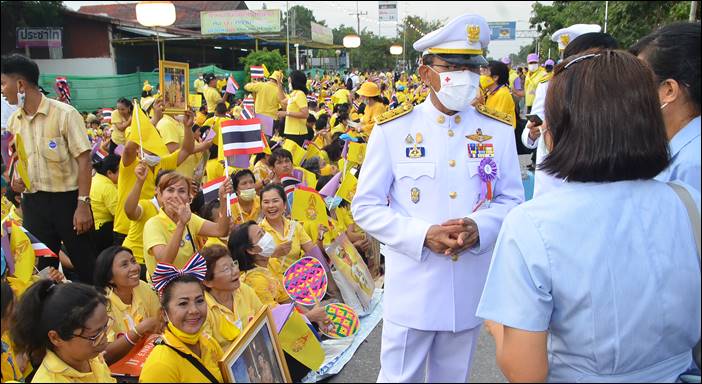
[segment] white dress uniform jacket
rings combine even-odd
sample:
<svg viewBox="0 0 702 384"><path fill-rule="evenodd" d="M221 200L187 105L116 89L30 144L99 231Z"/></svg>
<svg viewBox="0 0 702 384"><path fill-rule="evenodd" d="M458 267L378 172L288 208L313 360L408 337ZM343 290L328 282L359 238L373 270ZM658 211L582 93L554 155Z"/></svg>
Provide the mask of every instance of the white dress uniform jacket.
<svg viewBox="0 0 702 384"><path fill-rule="evenodd" d="M438 111L428 99L408 114L375 127L369 141L352 208L354 220L368 233L386 245L384 251L386 262L384 318L404 327L432 331L461 331L473 328L482 322L474 316L491 259L492 249L504 218L509 211L524 200L524 194L512 127L482 114L474 109L449 116ZM480 243L459 255L458 261L432 252L422 245L430 225L439 225L448 220L468 216L478 224ZM498 179L494 182L494 197L490 207L471 213L483 187L477 168L482 159L469 157L468 145L478 143L467 139L479 129L492 139L482 142L493 146ZM409 158L410 139L425 151L421 158Z"/></svg>

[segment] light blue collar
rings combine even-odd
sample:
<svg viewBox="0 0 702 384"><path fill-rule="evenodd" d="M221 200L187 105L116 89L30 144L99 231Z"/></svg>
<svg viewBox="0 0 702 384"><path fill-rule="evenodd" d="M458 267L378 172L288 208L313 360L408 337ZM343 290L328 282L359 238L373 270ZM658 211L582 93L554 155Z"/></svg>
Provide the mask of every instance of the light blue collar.
<svg viewBox="0 0 702 384"><path fill-rule="evenodd" d="M701 117L697 116L692 120L672 138L669 144L671 158L675 156L684 147L695 138L700 136L701 122Z"/></svg>

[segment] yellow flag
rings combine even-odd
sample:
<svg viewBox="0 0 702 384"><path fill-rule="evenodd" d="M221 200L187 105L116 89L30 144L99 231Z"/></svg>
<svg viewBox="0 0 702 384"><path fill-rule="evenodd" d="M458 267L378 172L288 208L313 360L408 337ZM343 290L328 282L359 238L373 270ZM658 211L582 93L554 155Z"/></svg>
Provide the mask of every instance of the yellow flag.
<svg viewBox="0 0 702 384"><path fill-rule="evenodd" d="M265 64L260 65L262 66L263 70L264 77L268 78L270 75L270 74Z"/></svg>
<svg viewBox="0 0 702 384"><path fill-rule="evenodd" d="M35 253L32 246L31 241L21 228L20 226L13 222L11 227L10 244L10 250L14 259L15 269L14 276L24 283L28 283L33 273L35 261Z"/></svg>
<svg viewBox="0 0 702 384"><path fill-rule="evenodd" d="M350 142L348 151L347 158L350 163L362 164L365 156L366 144L362 143Z"/></svg>
<svg viewBox="0 0 702 384"><path fill-rule="evenodd" d="M325 204L322 198L318 193L299 188L296 188L293 194L293 201L291 213L292 219L302 222L311 223L315 233L317 232L320 223L328 227L328 218L325 207Z"/></svg>
<svg viewBox="0 0 702 384"><path fill-rule="evenodd" d="M325 355L321 345L302 317L297 311L293 310L278 336L282 349L301 363L314 371L318 370L324 361Z"/></svg>
<svg viewBox="0 0 702 384"><path fill-rule="evenodd" d="M310 159L314 157L319 157L321 160L322 156L322 152L314 143L310 143L308 146L306 153L305 159Z"/></svg>
<svg viewBox="0 0 702 384"><path fill-rule="evenodd" d="M350 203L351 203L356 191L358 180L354 175L349 172L347 172L343 177L342 183L337 191L336 195L340 197Z"/></svg>
<svg viewBox="0 0 702 384"><path fill-rule="evenodd" d="M189 94L189 100L188 104L192 107L199 108L202 106L202 95L198 94Z"/></svg>
<svg viewBox="0 0 702 384"><path fill-rule="evenodd" d="M304 158L306 153L305 149L300 146L292 140L286 139L281 146L292 154L293 160L293 164L296 166L300 166Z"/></svg>
<svg viewBox="0 0 702 384"><path fill-rule="evenodd" d="M132 120L128 137L128 141L132 141L141 145L144 150L160 157L164 157L169 154L167 147L163 142L160 135L149 119L141 109L139 105L135 102L133 110Z"/></svg>
<svg viewBox="0 0 702 384"><path fill-rule="evenodd" d="M19 133L15 135L15 146L17 153L17 160L15 163L15 168L21 179L25 185L27 190L31 190L31 184L27 168L28 167L27 163L28 159L24 145L21 137Z"/></svg>

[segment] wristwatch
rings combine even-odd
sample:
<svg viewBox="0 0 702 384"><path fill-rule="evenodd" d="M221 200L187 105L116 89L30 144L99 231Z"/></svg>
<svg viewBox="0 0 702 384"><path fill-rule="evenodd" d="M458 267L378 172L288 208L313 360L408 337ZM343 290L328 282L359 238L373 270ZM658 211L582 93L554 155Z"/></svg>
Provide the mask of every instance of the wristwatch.
<svg viewBox="0 0 702 384"><path fill-rule="evenodd" d="M81 201L89 205L91 204L91 200L89 196L78 196L78 201Z"/></svg>

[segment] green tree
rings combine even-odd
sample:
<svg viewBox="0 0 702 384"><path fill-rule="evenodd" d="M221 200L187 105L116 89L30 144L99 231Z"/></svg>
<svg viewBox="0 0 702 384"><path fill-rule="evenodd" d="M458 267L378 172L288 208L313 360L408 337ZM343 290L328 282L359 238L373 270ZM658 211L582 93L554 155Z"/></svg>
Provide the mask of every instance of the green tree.
<svg viewBox="0 0 702 384"><path fill-rule="evenodd" d="M428 33L437 29L444 25L445 20L441 20L427 21L418 16L406 16L400 24L398 24L398 39L401 43L404 37L405 43L404 45L405 55L409 65L413 66L417 61L421 54L420 52L416 52L412 47L412 44Z"/></svg>
<svg viewBox="0 0 702 384"><path fill-rule="evenodd" d="M278 49L269 52L267 48L263 48L262 50L250 52L247 56L239 58L240 63L244 64L246 73L245 82L250 82L250 66L258 66L264 64L271 74L274 70L281 70L285 72L287 68L287 61L284 55L281 55Z"/></svg>
<svg viewBox="0 0 702 384"><path fill-rule="evenodd" d="M15 50L16 42L16 27L57 27L62 26L61 10L64 8L61 1L2 1L0 4L2 45L2 53L7 53Z"/></svg>
<svg viewBox="0 0 702 384"><path fill-rule="evenodd" d="M311 39L311 22L313 22L326 26L326 22L323 20L316 20L312 10L300 5L295 5L288 10L283 19L283 30L287 22L288 13L290 16L290 37L298 37L307 39Z"/></svg>
<svg viewBox="0 0 702 384"><path fill-rule="evenodd" d="M622 48L627 48L631 46L640 38L650 33L663 25L676 21L686 21L689 15L690 7L690 1L609 1L607 32L617 39ZM540 34L538 38L540 54L543 58L550 48L553 56L557 55L558 50L557 43L551 41L550 36L557 30L577 23L594 24L604 25L605 2L599 1L554 1L552 5L545 5L538 2L533 4L530 22L532 28L536 27ZM530 45L530 49L535 49L535 42Z"/></svg>

